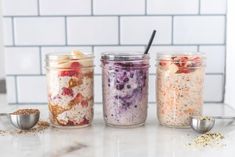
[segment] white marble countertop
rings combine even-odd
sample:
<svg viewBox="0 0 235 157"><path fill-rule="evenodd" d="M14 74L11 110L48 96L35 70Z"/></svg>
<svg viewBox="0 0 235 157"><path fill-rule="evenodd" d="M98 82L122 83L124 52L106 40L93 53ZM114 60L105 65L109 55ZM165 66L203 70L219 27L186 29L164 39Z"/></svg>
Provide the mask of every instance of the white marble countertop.
<svg viewBox="0 0 235 157"><path fill-rule="evenodd" d="M50 128L38 134L14 135L10 135L0 136L0 156L3 157L78 157L76 156L85 157L154 157L158 156L163 157L209 157L219 157L224 156L229 157L233 157L235 153L235 123L228 125L229 121L220 121L216 123L216 127L213 131L222 133L225 137L223 141L226 146L222 147L196 148L192 148L187 145L195 137L199 135L190 129L175 129L163 127L158 124L154 105L149 106L149 113L145 126L131 129L121 129L106 127L103 122L101 105L95 105L95 115L93 124L91 127L80 129L60 129ZM235 115L235 111L231 108L223 104L204 104L204 110L205 114L212 115ZM0 95L1 108L1 112L9 112L25 106L11 106L4 104L6 99ZM38 105L32 107L40 109L42 113L41 115L42 119L47 119L47 105ZM1 129L7 126L6 121L1 119Z"/></svg>

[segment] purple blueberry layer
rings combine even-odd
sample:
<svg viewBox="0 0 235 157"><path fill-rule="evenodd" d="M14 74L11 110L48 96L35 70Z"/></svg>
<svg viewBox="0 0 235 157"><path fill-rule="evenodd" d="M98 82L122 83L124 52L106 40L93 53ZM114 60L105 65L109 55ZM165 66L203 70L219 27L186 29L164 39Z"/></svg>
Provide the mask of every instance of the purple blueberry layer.
<svg viewBox="0 0 235 157"><path fill-rule="evenodd" d="M109 63L104 67L103 76L104 100L104 114L106 122L115 125L132 125L145 122L147 112L148 82L148 68L145 64L121 63L114 63L111 67Z"/></svg>

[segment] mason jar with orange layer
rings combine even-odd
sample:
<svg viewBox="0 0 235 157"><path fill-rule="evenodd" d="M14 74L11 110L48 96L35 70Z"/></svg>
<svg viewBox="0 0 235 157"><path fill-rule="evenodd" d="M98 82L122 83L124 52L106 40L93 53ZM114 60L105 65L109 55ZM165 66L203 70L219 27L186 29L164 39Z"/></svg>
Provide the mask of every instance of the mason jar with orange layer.
<svg viewBox="0 0 235 157"><path fill-rule="evenodd" d="M203 101L203 89L205 69L205 58L203 54L199 53L185 53L179 54L171 53L173 54L165 53L159 53L157 59L157 77L156 81L157 87L157 113L160 124L165 126L181 128L186 128L190 126L190 117L196 115L201 115L202 111Z"/></svg>
<svg viewBox="0 0 235 157"><path fill-rule="evenodd" d="M57 127L61 127L76 128L88 126L91 124L93 117L93 72L94 68L93 61L94 56L90 54L86 54L76 51L71 52L73 53L60 53L48 54L46 57L47 81L48 93L49 119L53 126Z"/></svg>

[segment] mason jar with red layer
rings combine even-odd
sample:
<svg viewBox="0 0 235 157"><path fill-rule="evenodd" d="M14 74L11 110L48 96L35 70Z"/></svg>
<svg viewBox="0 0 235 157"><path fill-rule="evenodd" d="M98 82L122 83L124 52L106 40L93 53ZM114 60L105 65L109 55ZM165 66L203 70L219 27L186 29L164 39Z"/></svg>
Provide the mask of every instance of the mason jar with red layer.
<svg viewBox="0 0 235 157"><path fill-rule="evenodd" d="M157 113L160 124L171 127L186 128L190 126L190 117L192 116L201 115L202 111L203 101L203 91L205 68L205 59L204 54L200 53L169 53L159 53L157 59L157 77L156 81L157 87L156 91L157 105Z"/></svg>
<svg viewBox="0 0 235 157"><path fill-rule="evenodd" d="M58 53L50 54L46 55L47 83L48 92L48 96L49 116L51 124L56 127L61 127L76 128L88 126L90 125L93 119L93 98L94 100L93 91L93 72L94 68L93 61L94 57L90 54L85 54L78 51L74 51L70 53Z"/></svg>

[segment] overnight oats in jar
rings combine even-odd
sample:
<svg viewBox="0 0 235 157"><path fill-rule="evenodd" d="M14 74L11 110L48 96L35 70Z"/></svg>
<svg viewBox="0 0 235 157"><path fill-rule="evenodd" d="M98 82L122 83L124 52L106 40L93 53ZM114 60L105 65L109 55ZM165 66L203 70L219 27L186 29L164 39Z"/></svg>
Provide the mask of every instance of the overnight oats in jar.
<svg viewBox="0 0 235 157"><path fill-rule="evenodd" d="M93 71L94 67L93 62L93 55L89 54L85 54L81 52L77 51L73 51L70 53L61 53L47 54L46 58L47 80L48 96L49 116L51 124L56 127L71 128L78 128L88 126L90 125L93 119Z"/></svg>
<svg viewBox="0 0 235 157"><path fill-rule="evenodd" d="M149 56L145 54L133 52L134 53L103 53L101 59L102 65L102 75L103 97L103 112L104 118L106 125L116 127L135 127L139 126L144 125L147 116L148 94L148 84L149 62Z"/></svg>
<svg viewBox="0 0 235 157"><path fill-rule="evenodd" d="M166 126L180 128L188 128L190 125L190 116L197 116L201 115L202 111L203 101L203 92L205 69L205 58L203 54L199 53L185 53L181 54L173 53L171 54L167 53L158 54L157 61L157 77L156 81L157 87L156 91L157 97L157 113L160 124Z"/></svg>

